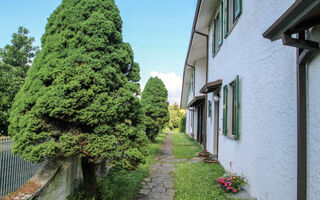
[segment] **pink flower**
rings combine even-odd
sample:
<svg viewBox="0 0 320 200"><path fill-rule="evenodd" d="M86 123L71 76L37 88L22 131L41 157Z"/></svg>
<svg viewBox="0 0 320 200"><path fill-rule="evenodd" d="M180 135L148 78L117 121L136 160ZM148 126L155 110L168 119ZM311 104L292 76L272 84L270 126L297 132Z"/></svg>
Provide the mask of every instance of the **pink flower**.
<svg viewBox="0 0 320 200"><path fill-rule="evenodd" d="M232 187L227 187L226 190L228 190L228 191L232 189Z"/></svg>
<svg viewBox="0 0 320 200"><path fill-rule="evenodd" d="M233 193L236 193L238 191L235 189L233 189Z"/></svg>
<svg viewBox="0 0 320 200"><path fill-rule="evenodd" d="M225 182L225 186L228 186L227 182L226 184Z"/></svg>
<svg viewBox="0 0 320 200"><path fill-rule="evenodd" d="M220 185L215 186L218 188L220 188Z"/></svg>
<svg viewBox="0 0 320 200"><path fill-rule="evenodd" d="M221 180L221 177L220 177L216 180L219 181Z"/></svg>

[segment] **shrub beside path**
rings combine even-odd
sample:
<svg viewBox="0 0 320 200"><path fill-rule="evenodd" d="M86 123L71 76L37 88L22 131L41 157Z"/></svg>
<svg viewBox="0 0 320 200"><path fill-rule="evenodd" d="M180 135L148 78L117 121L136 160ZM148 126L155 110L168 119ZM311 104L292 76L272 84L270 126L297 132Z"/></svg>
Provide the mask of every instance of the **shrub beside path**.
<svg viewBox="0 0 320 200"><path fill-rule="evenodd" d="M155 162L150 168L149 172L150 174L148 178L144 179L142 183L143 187L139 192L139 200L173 200L174 195L173 174L174 168L174 164L175 160L172 151L173 141L172 137L172 133L170 132L165 140L163 145L159 151L159 153L155 160Z"/></svg>

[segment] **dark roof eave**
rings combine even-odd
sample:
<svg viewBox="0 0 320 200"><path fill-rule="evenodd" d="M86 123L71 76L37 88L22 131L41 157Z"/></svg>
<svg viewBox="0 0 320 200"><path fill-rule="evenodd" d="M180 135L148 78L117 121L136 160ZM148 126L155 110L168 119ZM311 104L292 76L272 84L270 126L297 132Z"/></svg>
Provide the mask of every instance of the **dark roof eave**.
<svg viewBox="0 0 320 200"><path fill-rule="evenodd" d="M283 14L263 33L263 37L267 38L273 41L280 39L282 34L289 31L289 32L294 33L296 30L295 29L298 25L309 17L310 17L309 14L318 9L320 9L320 0L297 0L294 4L287 9L284 14ZM315 16L318 17L320 16Z"/></svg>
<svg viewBox="0 0 320 200"><path fill-rule="evenodd" d="M183 89L185 72L187 65L187 64L189 57L191 47L194 35L194 32L198 17L202 0L198 0L197 2L197 6L196 9L193 23L192 28L189 44L187 54L186 60L185 60L183 76L182 87L181 94L180 105L182 105L183 91L184 91Z"/></svg>
<svg viewBox="0 0 320 200"><path fill-rule="evenodd" d="M218 80L211 82L206 83L202 88L200 91L200 93L206 94L212 92L220 87L221 87L222 83L222 79L218 79Z"/></svg>
<svg viewBox="0 0 320 200"><path fill-rule="evenodd" d="M200 104L205 101L206 95L199 95L201 96L197 96L193 98L191 102L187 105L187 108L191 107L195 107L195 106Z"/></svg>

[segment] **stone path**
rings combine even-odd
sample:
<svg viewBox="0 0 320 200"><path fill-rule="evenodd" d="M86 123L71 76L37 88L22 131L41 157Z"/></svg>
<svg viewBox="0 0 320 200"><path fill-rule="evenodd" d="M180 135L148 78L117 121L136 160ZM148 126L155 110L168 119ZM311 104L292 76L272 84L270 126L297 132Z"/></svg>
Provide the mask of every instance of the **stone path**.
<svg viewBox="0 0 320 200"><path fill-rule="evenodd" d="M150 176L144 179L142 183L143 187L139 192L139 200L173 200L174 194L173 175L174 167L174 163L177 162L187 161L188 162L197 162L202 161L200 157L196 157L191 159L175 159L172 152L173 142L172 133L169 133L163 145L159 151L158 155L155 159L155 163L151 166L149 172ZM254 200L257 200L251 197L245 190L229 197L233 199Z"/></svg>
<svg viewBox="0 0 320 200"><path fill-rule="evenodd" d="M139 200L173 200L174 195L173 178L174 164L175 160L172 151L173 141L172 137L172 133L169 133L163 145L159 151L159 153L156 158L156 162L151 166L149 171L150 175L148 178L144 179L143 183L143 188L139 192L139 196L140 194Z"/></svg>

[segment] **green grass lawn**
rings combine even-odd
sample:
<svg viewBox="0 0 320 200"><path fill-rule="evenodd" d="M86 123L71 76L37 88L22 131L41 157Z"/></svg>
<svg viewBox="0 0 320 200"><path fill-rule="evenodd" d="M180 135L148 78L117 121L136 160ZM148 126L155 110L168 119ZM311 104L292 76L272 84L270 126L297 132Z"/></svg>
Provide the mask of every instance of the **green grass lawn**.
<svg viewBox="0 0 320 200"><path fill-rule="evenodd" d="M215 180L220 176L221 176L225 173L223 168L218 164L209 164L201 162L191 163L193 162L180 162L175 165L176 168L174 172L175 199L176 200L224 200L228 199L223 190L216 188L216 184Z"/></svg>
<svg viewBox="0 0 320 200"><path fill-rule="evenodd" d="M191 139L190 139L188 135L175 132L173 136L173 144L174 142L173 151L174 157L180 159L182 158L189 159L194 157L196 153L197 152L201 151L201 148L199 144L197 144L195 140Z"/></svg>
<svg viewBox="0 0 320 200"><path fill-rule="evenodd" d="M153 162L154 158L156 157L161 146L167 135L166 130L158 135L154 143L150 143L148 147L148 155L146 158L146 164L140 164L135 171L129 171L118 169L111 169L107 177L101 178L98 182L99 199L104 200L132 200L137 198L139 191L142 187L141 183L144 178L148 177L149 173L148 172L149 168ZM84 193L80 185L78 190L73 194L68 197L68 200L80 200L84 199L83 197Z"/></svg>
<svg viewBox="0 0 320 200"><path fill-rule="evenodd" d="M215 180L220 176L224 175L225 171L220 164L211 164L200 162L179 162L175 164L174 178L175 196L175 200L226 200L230 199L225 193L225 192L218 188L216 188L216 184ZM176 158L190 158L194 157L195 153L201 150L200 146L194 141L190 139L186 134L175 133L173 137L174 146L173 147L173 151Z"/></svg>

